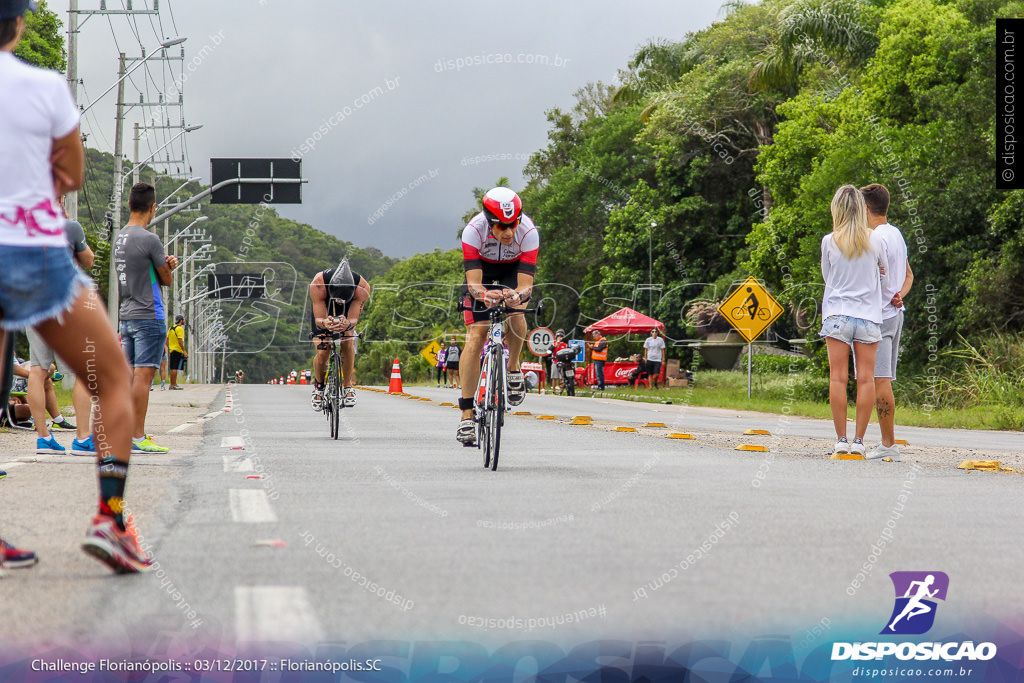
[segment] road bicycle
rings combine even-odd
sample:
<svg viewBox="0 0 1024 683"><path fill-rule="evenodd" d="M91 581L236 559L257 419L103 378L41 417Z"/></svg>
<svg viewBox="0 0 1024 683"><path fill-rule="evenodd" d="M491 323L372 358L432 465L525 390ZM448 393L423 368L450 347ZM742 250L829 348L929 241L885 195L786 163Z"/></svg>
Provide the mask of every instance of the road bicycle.
<svg viewBox="0 0 1024 683"><path fill-rule="evenodd" d="M325 377L324 392L321 403L321 409L328 421L330 438L337 440L339 432L340 413L344 406L343 401L343 367L337 341L341 338L341 332L311 334L309 336L320 340L317 344L317 350L329 350L328 365Z"/></svg>
<svg viewBox="0 0 1024 683"><path fill-rule="evenodd" d="M496 471L500 454L501 432L508 407L507 384L507 371L504 348L504 332L505 320L509 314L535 312L540 308L532 310L509 308L503 300L489 311L489 327L483 352L480 377L478 381L474 404L474 417L477 427L477 447L483 450L484 460L484 467Z"/></svg>

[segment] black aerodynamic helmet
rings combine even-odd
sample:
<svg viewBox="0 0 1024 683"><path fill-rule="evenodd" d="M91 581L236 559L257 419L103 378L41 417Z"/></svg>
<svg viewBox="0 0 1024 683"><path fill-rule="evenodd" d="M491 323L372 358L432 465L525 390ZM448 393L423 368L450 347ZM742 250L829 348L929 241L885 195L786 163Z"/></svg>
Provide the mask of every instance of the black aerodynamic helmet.
<svg viewBox="0 0 1024 683"><path fill-rule="evenodd" d="M350 302L354 296L357 283L356 282L347 258L343 258L339 265L335 268L330 280L327 284L330 298L342 302Z"/></svg>

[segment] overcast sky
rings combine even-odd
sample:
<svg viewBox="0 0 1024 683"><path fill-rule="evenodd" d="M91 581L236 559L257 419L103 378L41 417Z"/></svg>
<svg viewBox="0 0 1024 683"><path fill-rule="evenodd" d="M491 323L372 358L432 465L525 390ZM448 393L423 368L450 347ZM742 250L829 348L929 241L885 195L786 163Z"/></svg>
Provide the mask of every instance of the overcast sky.
<svg viewBox="0 0 1024 683"><path fill-rule="evenodd" d="M652 38L677 39L718 19L720 3L691 0L637 0L629 3L600 0L526 0L504 3L459 1L421 2L310 0L162 0L160 22L137 18L142 45L151 52L159 34L185 36L186 80L183 86L185 122L205 126L188 135L188 154L194 173L209 183L210 157L303 157L304 204L277 206L280 213L361 246L376 246L392 257L454 246L460 218L472 202L471 189L508 175L514 189L521 189L526 157L546 144L546 109L571 106L574 92L591 80L611 83L637 47ZM132 57L140 55L139 42L125 16L95 17L81 27L79 72L86 85L78 100L87 104L117 79L117 44ZM90 146L112 152L115 102L113 92L93 107L82 123ZM140 68L126 89L126 100L136 100L148 81ZM131 110L125 134L125 154L132 156L131 122L142 119L139 108ZM163 130L141 146L143 158L163 144ZM52 0L49 6L66 20L68 0ZM79 0L79 9L99 9L99 0ZM152 77L160 81L161 65L150 62ZM152 6L152 0L135 0L133 7ZM123 6L122 0L107 0L108 9ZM172 122L178 122L177 109L169 109Z"/></svg>

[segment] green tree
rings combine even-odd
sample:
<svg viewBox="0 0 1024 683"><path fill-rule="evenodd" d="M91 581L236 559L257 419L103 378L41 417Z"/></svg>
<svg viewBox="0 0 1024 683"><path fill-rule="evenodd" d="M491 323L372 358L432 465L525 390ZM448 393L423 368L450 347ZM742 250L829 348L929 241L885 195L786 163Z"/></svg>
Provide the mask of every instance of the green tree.
<svg viewBox="0 0 1024 683"><path fill-rule="evenodd" d="M39 0L37 12L30 12L25 15L26 28L21 40L15 50L14 54L28 63L44 68L63 72L67 69L63 27L57 14L48 8L45 0Z"/></svg>
<svg viewBox="0 0 1024 683"><path fill-rule="evenodd" d="M990 100L994 85L994 17L1011 5L943 2L935 0L902 0L886 7L880 19L878 48L857 78L860 87L848 87L836 98L817 92L802 93L778 108L785 120L779 125L773 145L765 148L758 163L759 179L770 187L776 203L767 219L755 227L749 240L752 250L750 264L754 271L772 282L789 275L795 283L821 283L817 265L821 237L831 229L829 203L834 190L843 183L883 182L893 195L888 218L904 232L915 274L904 347L912 368L928 361L928 348L953 344L962 322L955 313L964 296L964 280L974 263L984 263L998 256L1001 246L990 238L988 212L999 197L992 182L994 120ZM914 315L928 304L928 315Z"/></svg>

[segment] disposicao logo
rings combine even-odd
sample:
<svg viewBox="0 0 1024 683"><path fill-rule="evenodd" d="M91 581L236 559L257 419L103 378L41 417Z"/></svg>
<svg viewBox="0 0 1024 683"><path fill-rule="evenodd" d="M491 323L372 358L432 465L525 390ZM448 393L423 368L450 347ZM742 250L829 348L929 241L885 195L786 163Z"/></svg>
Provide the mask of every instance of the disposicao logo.
<svg viewBox="0 0 1024 683"><path fill-rule="evenodd" d="M938 600L946 601L949 584L949 575L939 571L902 571L889 574L895 589L895 603L890 617L880 635L922 635L932 628L936 615ZM971 641L958 642L839 642L833 643L831 659L835 661L842 660L879 660L887 656L895 656L901 660L985 661L994 658L997 653L997 647L991 642L975 643Z"/></svg>
<svg viewBox="0 0 1024 683"><path fill-rule="evenodd" d="M936 600L946 600L949 583L948 575L939 571L918 572L912 571L891 572L890 577L894 585L896 597L893 611L886 626L879 634L919 635L925 633L933 627L937 606Z"/></svg>

